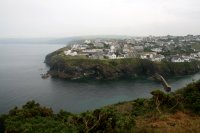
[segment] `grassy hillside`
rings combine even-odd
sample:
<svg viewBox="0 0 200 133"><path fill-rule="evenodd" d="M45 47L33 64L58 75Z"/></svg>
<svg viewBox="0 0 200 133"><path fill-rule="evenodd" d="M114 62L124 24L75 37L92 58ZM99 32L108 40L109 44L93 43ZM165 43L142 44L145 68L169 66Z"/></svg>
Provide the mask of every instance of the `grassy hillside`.
<svg viewBox="0 0 200 133"><path fill-rule="evenodd" d="M148 99L141 98L133 101L120 103L113 105L108 106L92 111L84 112L80 114L74 114L61 110L58 114L53 113L52 108L43 107L34 101L30 101L28 102L20 108L16 107L10 110L8 114L1 116L1 124L3 122L6 133L74 133L132 133L140 133L142 132L147 133L178 132L182 133L191 132L197 133L200 129L200 81L190 84L183 88L171 93L167 94L159 90L151 91L152 97Z"/></svg>

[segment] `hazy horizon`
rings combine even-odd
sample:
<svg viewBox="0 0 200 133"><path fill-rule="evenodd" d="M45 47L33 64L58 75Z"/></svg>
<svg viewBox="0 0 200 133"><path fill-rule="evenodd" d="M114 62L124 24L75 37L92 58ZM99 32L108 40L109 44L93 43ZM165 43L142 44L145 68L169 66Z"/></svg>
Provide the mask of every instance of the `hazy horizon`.
<svg viewBox="0 0 200 133"><path fill-rule="evenodd" d="M116 35L131 36L146 36L151 35L155 36L174 35L182 36L183 35L192 34L196 35L199 34L200 26L200 1L196 0L170 0L166 1L160 0L58 0L56 1L50 0L0 0L0 38L56 38L69 37L92 36Z"/></svg>

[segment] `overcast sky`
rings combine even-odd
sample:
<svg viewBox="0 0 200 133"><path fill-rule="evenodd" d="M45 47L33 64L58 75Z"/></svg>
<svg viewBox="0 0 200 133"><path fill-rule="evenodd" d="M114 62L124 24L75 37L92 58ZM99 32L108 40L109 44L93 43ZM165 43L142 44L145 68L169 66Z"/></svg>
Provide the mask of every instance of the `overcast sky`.
<svg viewBox="0 0 200 133"><path fill-rule="evenodd" d="M57 37L61 37L85 35L130 35L135 36L158 35L165 35L169 34L173 35L200 34L200 0L0 0L0 38L7 37Z"/></svg>

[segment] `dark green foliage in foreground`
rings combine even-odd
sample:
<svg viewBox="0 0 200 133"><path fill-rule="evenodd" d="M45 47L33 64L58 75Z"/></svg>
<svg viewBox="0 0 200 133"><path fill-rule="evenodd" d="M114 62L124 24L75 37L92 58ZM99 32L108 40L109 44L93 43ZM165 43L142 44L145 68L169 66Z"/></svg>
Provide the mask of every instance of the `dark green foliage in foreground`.
<svg viewBox="0 0 200 133"><path fill-rule="evenodd" d="M150 112L152 108L154 108L152 105L152 104L151 100L140 98L138 99L137 99L133 102L133 106L132 115L137 116L143 115L149 112L149 110Z"/></svg>
<svg viewBox="0 0 200 133"><path fill-rule="evenodd" d="M77 115L66 112L62 110L57 114L53 114L51 108L48 108L42 107L37 103L34 102L36 101L32 101L28 102L20 109L16 107L14 109L10 110L8 115L3 115L2 118L5 122L6 128L7 133L62 133L81 132L85 133L94 132L94 133L99 132L110 132L108 133L120 132L128 130L130 130L130 128L134 127L135 123L134 118L132 117L121 114L113 109L98 109L91 112L87 112Z"/></svg>
<svg viewBox="0 0 200 133"><path fill-rule="evenodd" d="M123 115L113 109L112 109L106 108L108 109L98 109L92 112L87 112L83 113L77 117L76 118L76 123L78 128L79 126L79 131L86 133L91 132L106 132L111 133L116 132L129 131L135 124L134 118L133 118L129 116Z"/></svg>
<svg viewBox="0 0 200 133"><path fill-rule="evenodd" d="M192 83L182 89L177 91L176 93L180 94L184 97L184 101L183 102L184 108L190 109L191 110L196 113L199 113L200 115L200 81L195 82L197 83Z"/></svg>
<svg viewBox="0 0 200 133"><path fill-rule="evenodd" d="M174 112L180 110L180 111L184 111L186 110L192 112L190 113L200 114L200 80L194 83L191 83L185 87L175 92L172 92L167 94L159 90L152 91L151 93L153 96L152 98L148 99L138 99L133 102L133 107L132 114L136 116L139 116L147 114L151 112L156 112L162 114L162 112L170 112L168 113Z"/></svg>
<svg viewBox="0 0 200 133"><path fill-rule="evenodd" d="M77 133L123 133L136 132L137 130L135 123L135 117L142 116L147 118L152 116L156 117L164 113L172 113L178 111L186 111L198 115L200 114L200 81L197 82L189 84L189 85L175 92L167 94L159 90L156 90L150 93L154 96L148 99L138 99L130 102L126 102L113 105L92 111L86 112L79 114L74 114L61 110L58 114L54 114L51 108L42 107L34 101L27 102L22 108L15 107L14 109L10 110L8 115L2 115L0 119L4 121L5 127L7 133Z"/></svg>
<svg viewBox="0 0 200 133"><path fill-rule="evenodd" d="M53 112L51 108L42 107L37 103L34 102L36 101L31 101L29 102L28 102L20 109L16 107L13 109L9 111L9 115L5 116L4 116L6 127L6 131L9 133L46 133L65 132L75 132L75 130L70 127L59 121L55 120Z"/></svg>

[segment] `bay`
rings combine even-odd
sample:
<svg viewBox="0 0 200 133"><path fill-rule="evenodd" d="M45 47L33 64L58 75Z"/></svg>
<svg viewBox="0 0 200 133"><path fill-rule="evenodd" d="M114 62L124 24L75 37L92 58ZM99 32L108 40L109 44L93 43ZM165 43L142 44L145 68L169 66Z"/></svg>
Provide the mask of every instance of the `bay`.
<svg viewBox="0 0 200 133"><path fill-rule="evenodd" d="M162 89L162 85L158 83L151 80L141 79L136 80L102 81L69 81L58 79L49 78L45 80L41 78L40 74L46 72L49 68L45 65L44 60L47 54L65 46L66 45L46 44L0 44L0 114L5 113L15 106L20 106L24 104L30 100L34 100L45 106L52 107L54 111L58 111L62 109L75 113L77 113L102 107L107 105L116 103L124 101L127 101L142 97L149 97L152 90L158 89ZM200 75L198 72L197 74L180 77L174 77L167 80L172 87L173 91L184 86L192 81L200 79Z"/></svg>

